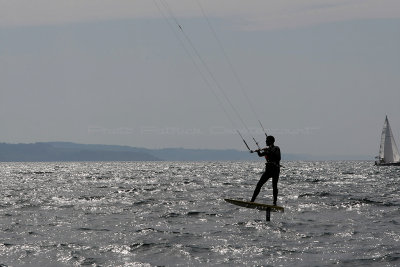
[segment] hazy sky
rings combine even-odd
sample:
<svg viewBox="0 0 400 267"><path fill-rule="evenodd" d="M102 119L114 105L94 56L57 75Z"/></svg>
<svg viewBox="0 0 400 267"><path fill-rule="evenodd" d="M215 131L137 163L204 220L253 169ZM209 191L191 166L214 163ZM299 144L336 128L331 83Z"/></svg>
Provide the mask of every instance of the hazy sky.
<svg viewBox="0 0 400 267"><path fill-rule="evenodd" d="M298 0L294 1L190 0L0 0L0 142L25 143L48 141L69 141L82 143L113 144L152 148L178 147L193 148L223 148L246 149L235 131L240 130L253 149L252 135L263 145L265 138L257 120L261 120L268 133L273 134L282 150L288 153L337 154L360 154L373 156L378 153L381 129L387 113L398 145L400 141L400 0L379 0Z"/></svg>

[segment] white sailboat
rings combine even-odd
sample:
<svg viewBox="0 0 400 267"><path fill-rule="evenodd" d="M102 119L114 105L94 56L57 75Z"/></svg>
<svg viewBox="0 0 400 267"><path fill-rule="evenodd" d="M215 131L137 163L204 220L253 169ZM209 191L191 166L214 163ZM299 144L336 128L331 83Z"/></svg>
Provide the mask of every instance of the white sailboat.
<svg viewBox="0 0 400 267"><path fill-rule="evenodd" d="M376 165L386 166L395 165L399 165L400 167L400 155L394 139L390 125L387 116L386 117L381 136L380 150L379 151L378 161L375 162Z"/></svg>

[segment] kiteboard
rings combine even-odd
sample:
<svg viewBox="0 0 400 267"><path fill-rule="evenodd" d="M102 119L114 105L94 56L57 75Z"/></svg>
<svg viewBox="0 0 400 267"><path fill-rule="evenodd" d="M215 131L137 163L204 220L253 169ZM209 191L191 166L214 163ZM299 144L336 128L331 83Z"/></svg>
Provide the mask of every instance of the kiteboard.
<svg viewBox="0 0 400 267"><path fill-rule="evenodd" d="M265 204L261 203L251 202L239 200L230 199L226 199L224 200L232 204L243 207L248 208L261 210L265 210L266 212L266 220L269 221L270 221L270 212L284 212L284 208L280 206Z"/></svg>

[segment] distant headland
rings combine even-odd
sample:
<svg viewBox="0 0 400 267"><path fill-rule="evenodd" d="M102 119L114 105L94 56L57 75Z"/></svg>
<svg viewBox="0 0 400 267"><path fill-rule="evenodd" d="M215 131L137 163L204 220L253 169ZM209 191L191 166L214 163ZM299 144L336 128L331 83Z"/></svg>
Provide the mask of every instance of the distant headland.
<svg viewBox="0 0 400 267"><path fill-rule="evenodd" d="M64 162L69 161L73 162L86 161L249 161L260 160L255 154L251 154L247 151L242 151L230 149L224 150L202 149L169 148L161 149L149 149L126 146L110 145L80 144L69 142L37 142L39 143L17 144L0 143L0 162ZM371 157L362 156L342 157L338 156L324 157L319 157L302 154L283 154L283 160L372 160Z"/></svg>

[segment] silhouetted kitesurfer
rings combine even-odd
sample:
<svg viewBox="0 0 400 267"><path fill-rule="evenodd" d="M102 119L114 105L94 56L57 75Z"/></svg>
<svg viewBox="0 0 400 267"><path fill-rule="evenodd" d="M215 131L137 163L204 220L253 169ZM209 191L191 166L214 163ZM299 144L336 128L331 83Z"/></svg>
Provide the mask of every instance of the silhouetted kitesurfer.
<svg viewBox="0 0 400 267"><path fill-rule="evenodd" d="M254 202L259 193L262 186L272 177L273 193L273 204L276 205L278 193L278 183L280 171L280 163L281 157L280 148L274 145L275 139L273 136L267 136L266 141L267 148L255 150L254 152L257 152L259 157L265 157L266 161L265 171L261 177L255 189L252 197L251 202Z"/></svg>

